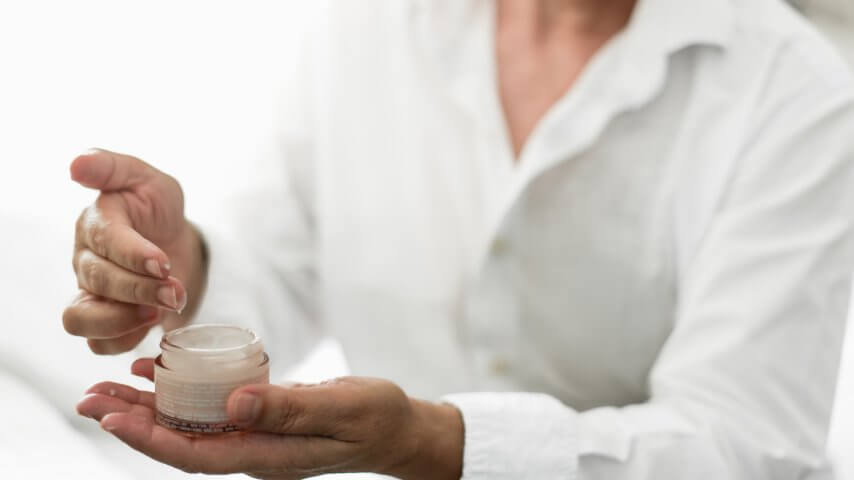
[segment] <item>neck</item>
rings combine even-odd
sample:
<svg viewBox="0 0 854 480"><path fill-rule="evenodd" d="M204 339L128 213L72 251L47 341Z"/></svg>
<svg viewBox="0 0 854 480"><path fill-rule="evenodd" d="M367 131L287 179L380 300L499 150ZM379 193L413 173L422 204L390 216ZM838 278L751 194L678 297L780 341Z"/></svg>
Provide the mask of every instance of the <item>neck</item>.
<svg viewBox="0 0 854 480"><path fill-rule="evenodd" d="M586 35L612 35L624 27L628 23L637 0L498 0L503 19L511 20L518 25L523 24L538 37L550 36L551 34Z"/></svg>

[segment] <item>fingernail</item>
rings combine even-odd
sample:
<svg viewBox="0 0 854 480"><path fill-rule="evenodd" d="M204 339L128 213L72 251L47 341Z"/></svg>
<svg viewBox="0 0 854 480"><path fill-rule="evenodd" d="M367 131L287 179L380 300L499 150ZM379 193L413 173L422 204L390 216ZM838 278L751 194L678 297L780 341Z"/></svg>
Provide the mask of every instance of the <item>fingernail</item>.
<svg viewBox="0 0 854 480"><path fill-rule="evenodd" d="M175 288L170 286L163 286L158 289L157 293L157 297L160 302L165 306L173 310L177 310L178 304L176 296Z"/></svg>
<svg viewBox="0 0 854 480"><path fill-rule="evenodd" d="M187 302L187 298L186 291L181 297L178 302L177 313L181 314L186 306Z"/></svg>
<svg viewBox="0 0 854 480"><path fill-rule="evenodd" d="M261 402L257 395L249 393L240 393L235 402L235 407L233 413L233 420L239 423L246 424L250 424L257 418L260 413L261 407Z"/></svg>
<svg viewBox="0 0 854 480"><path fill-rule="evenodd" d="M145 270L151 275L158 278L162 278L162 272L158 261L154 259L147 259L144 263Z"/></svg>
<svg viewBox="0 0 854 480"><path fill-rule="evenodd" d="M112 432L117 429L117 425L114 424L111 420L113 414L111 413L106 415L101 419L100 424L103 429L109 432Z"/></svg>

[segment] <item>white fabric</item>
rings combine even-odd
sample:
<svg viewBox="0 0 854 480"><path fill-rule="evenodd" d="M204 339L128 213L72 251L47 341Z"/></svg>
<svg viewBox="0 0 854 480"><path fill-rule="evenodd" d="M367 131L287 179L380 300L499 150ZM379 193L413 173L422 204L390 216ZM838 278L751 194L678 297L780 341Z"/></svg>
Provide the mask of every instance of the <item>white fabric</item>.
<svg viewBox="0 0 854 480"><path fill-rule="evenodd" d="M14 377L0 367L0 406L6 413L3 428L0 433L0 468L3 478L14 479L36 479L59 478L71 480L122 480L130 477L102 455L99 450L67 421L58 410L22 380ZM34 436L27 432L38 432Z"/></svg>
<svg viewBox="0 0 854 480"><path fill-rule="evenodd" d="M447 400L461 408L466 426L463 478L700 479L793 479L825 471L824 448L843 333L852 266L854 88L850 74L828 46L785 3L775 0L640 0L629 26L594 58L578 82L542 119L514 164L496 92L493 44L494 4L485 0L377 0L370 2L336 2L319 10L317 32L285 98L276 161L285 170L236 207L238 237L230 237L225 223L210 230L210 283L199 317L203 321L241 321L261 331L279 369L296 361L325 333L339 338L354 374L391 378L414 396Z"/></svg>

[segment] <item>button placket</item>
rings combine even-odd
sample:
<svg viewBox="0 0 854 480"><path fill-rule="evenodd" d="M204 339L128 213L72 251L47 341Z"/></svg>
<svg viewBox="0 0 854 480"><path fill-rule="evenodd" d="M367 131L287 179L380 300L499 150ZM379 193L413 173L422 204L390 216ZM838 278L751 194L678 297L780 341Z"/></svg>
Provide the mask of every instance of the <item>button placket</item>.
<svg viewBox="0 0 854 480"><path fill-rule="evenodd" d="M493 239L487 250L479 276L475 279L466 302L466 322L471 341L472 355L476 370L482 378L482 387L504 390L512 386L508 384L512 370L514 346L516 340L518 327L518 302L509 276L512 271L512 242L510 236L503 232Z"/></svg>

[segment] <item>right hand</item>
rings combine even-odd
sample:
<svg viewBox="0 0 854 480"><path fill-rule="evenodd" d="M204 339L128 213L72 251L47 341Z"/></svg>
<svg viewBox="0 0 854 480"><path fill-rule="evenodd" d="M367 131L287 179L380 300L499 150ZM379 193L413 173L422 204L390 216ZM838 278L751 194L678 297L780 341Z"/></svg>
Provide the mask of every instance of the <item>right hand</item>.
<svg viewBox="0 0 854 480"><path fill-rule="evenodd" d="M182 189L176 180L136 158L102 150L91 150L73 161L70 168L73 181L101 192L94 203L85 209L77 220L73 262L80 292L63 313L63 325L70 334L87 338L90 350L98 354L117 354L133 349L154 325L162 323L166 329L176 328L185 322L178 315L188 306L188 299L197 299L205 270L200 236L184 216L184 203Z"/></svg>

